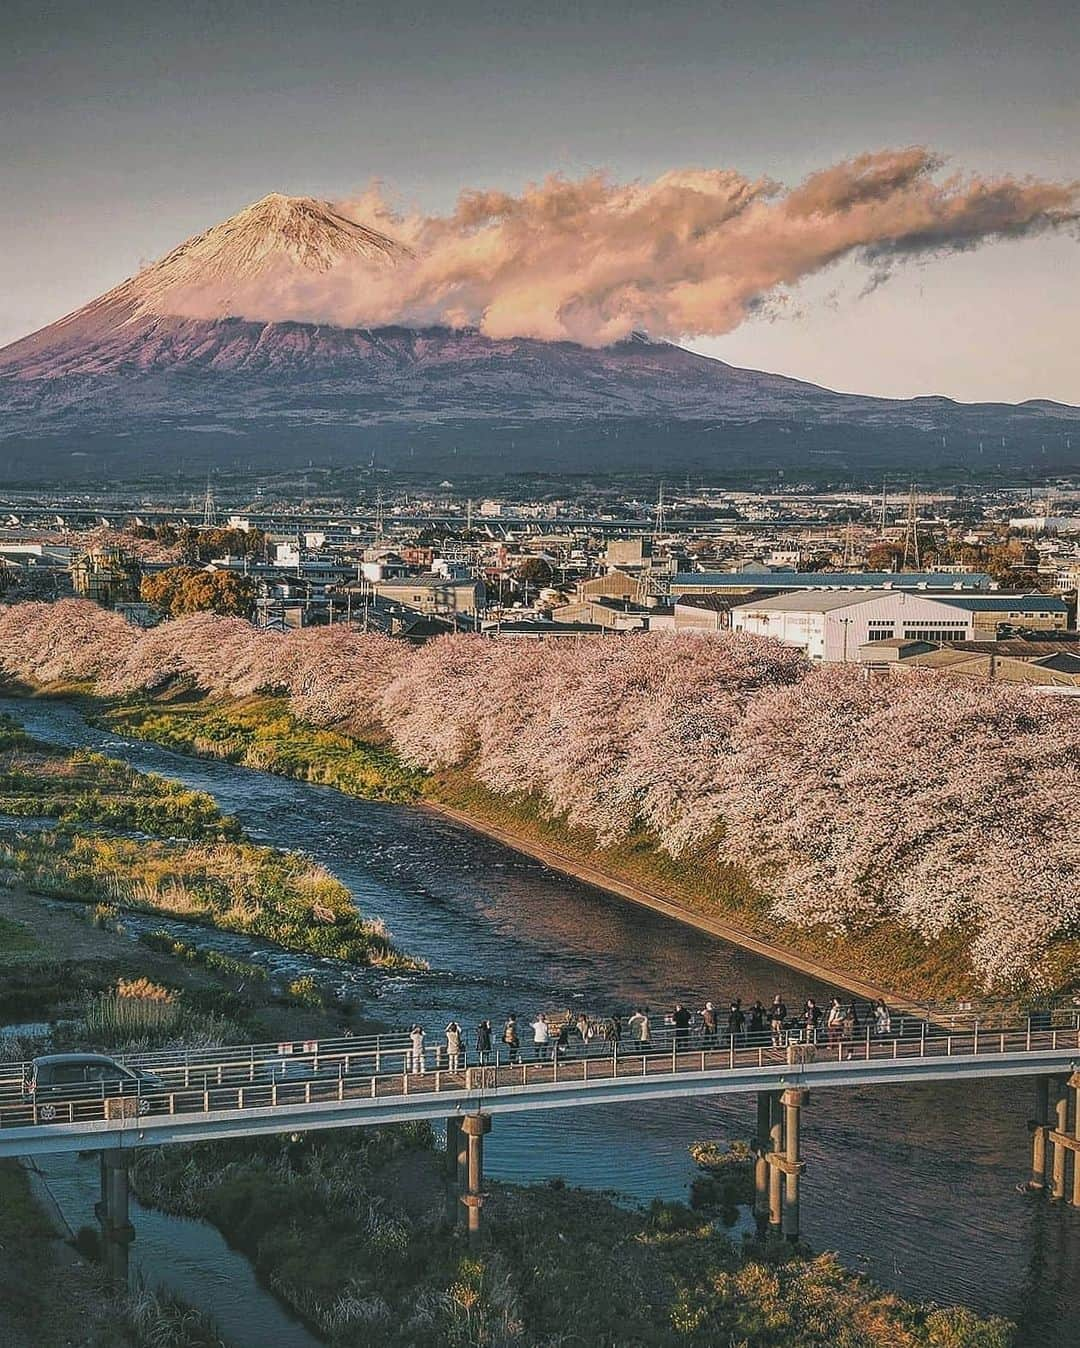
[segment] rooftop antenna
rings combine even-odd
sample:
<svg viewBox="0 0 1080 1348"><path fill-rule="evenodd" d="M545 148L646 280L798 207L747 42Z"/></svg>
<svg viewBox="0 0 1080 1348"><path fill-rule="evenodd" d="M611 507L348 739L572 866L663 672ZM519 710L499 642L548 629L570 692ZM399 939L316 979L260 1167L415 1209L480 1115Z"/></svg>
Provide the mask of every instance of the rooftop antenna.
<svg viewBox="0 0 1080 1348"><path fill-rule="evenodd" d="M918 532L918 514L916 488L913 482L910 489L905 531L901 570L908 565L910 559L913 570L919 570L921 565L920 547Z"/></svg>

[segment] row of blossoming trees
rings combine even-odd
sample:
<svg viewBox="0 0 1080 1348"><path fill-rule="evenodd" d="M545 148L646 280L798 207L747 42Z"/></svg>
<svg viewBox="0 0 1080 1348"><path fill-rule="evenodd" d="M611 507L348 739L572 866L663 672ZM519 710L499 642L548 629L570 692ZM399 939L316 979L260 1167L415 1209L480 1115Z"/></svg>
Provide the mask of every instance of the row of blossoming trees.
<svg viewBox="0 0 1080 1348"><path fill-rule="evenodd" d="M930 939L958 926L972 933L974 964L989 987L1028 977L1051 941L1080 936L1080 707L1072 700L930 674L869 682L849 668L810 669L800 654L770 641L740 636L650 635L583 643L494 642L474 636L445 637L420 648L338 627L280 634L257 631L242 620L198 614L144 632L86 602L0 607L0 668L10 676L40 683L87 678L106 694L151 690L180 679L216 694L281 693L298 716L316 725L381 726L408 763L427 769L464 764L495 793L537 793L553 815L592 830L608 846L642 825L674 856L702 848L753 873L784 920L845 930L885 915Z"/></svg>

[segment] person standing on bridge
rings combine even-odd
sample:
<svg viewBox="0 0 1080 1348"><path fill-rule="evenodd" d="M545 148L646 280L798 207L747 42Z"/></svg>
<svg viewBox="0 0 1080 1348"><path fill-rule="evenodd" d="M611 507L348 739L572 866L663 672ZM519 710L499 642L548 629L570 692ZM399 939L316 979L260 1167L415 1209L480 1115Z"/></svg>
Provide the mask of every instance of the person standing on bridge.
<svg viewBox="0 0 1080 1348"><path fill-rule="evenodd" d="M751 1008L749 1015L749 1037L752 1044L760 1045L764 1043L766 1036L766 1011L761 1001L757 998Z"/></svg>
<svg viewBox="0 0 1080 1348"><path fill-rule="evenodd" d="M426 1069L425 1062L425 1032L419 1024L414 1023L410 1031L411 1056L411 1071L415 1074L424 1074Z"/></svg>
<svg viewBox="0 0 1080 1348"><path fill-rule="evenodd" d="M628 1025L632 1027L637 1039L639 1048L642 1053L648 1053L651 1049L651 1026L648 1006L635 1011L628 1019Z"/></svg>
<svg viewBox="0 0 1080 1348"><path fill-rule="evenodd" d="M873 1005L874 1026L876 1035L880 1038L888 1037L891 1033L891 1013L883 1000L879 999Z"/></svg>
<svg viewBox="0 0 1080 1348"><path fill-rule="evenodd" d="M737 998L730 1003L727 1021L729 1043L733 1046L742 1039L746 1018L741 1006L741 998Z"/></svg>
<svg viewBox="0 0 1080 1348"><path fill-rule="evenodd" d="M447 1045L448 1069L452 1072L460 1071L462 1051L462 1030L456 1021L451 1020L445 1030Z"/></svg>
<svg viewBox="0 0 1080 1348"><path fill-rule="evenodd" d="M492 1029L490 1019L481 1021L476 1031L475 1044L479 1065L486 1066L491 1055L492 1045Z"/></svg>
<svg viewBox="0 0 1080 1348"><path fill-rule="evenodd" d="M718 1027L718 1014L713 1003L710 999L700 1013L702 1024L702 1032L703 1048L710 1049L716 1046Z"/></svg>
<svg viewBox="0 0 1080 1348"><path fill-rule="evenodd" d="M510 1014L505 1024L502 1038L507 1050L508 1063L515 1064L519 1061L520 1051L520 1041L516 1015Z"/></svg>
<svg viewBox="0 0 1080 1348"><path fill-rule="evenodd" d="M844 1020L844 1013L838 998L832 997L826 1018L826 1030L828 1041L832 1043L839 1042L843 1034Z"/></svg>
<svg viewBox="0 0 1080 1348"><path fill-rule="evenodd" d="M545 1014L540 1012L532 1024L534 1056L537 1060L543 1060L547 1058L550 1039L550 1028Z"/></svg>
<svg viewBox="0 0 1080 1348"><path fill-rule="evenodd" d="M769 1012L772 1046L777 1047L783 1046L784 1040L784 1029L787 1017L787 1010L786 1005L783 1001L780 993L776 993Z"/></svg>
<svg viewBox="0 0 1080 1348"><path fill-rule="evenodd" d="M689 1030L692 1018L690 1013L681 1002L676 1002L671 1018L674 1026L675 1041L677 1050L681 1051L686 1047L689 1037Z"/></svg>
<svg viewBox="0 0 1080 1348"><path fill-rule="evenodd" d="M804 1031L804 1043L817 1043L818 1031L822 1013L816 1002L813 998L808 998L806 1002L803 1015Z"/></svg>

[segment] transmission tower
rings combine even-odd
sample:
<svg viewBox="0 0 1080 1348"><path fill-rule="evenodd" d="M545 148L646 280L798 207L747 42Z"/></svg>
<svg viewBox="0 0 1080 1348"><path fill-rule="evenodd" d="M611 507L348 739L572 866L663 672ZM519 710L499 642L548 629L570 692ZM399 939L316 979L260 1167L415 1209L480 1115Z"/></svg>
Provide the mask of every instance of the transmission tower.
<svg viewBox="0 0 1080 1348"><path fill-rule="evenodd" d="M215 518L215 508L213 490L208 476L203 506L203 527L208 529L213 526Z"/></svg>
<svg viewBox="0 0 1080 1348"><path fill-rule="evenodd" d="M654 545L658 544L665 530L666 510L664 499L664 487L662 481L659 486L657 502L654 519L654 528L652 538Z"/></svg>
<svg viewBox="0 0 1080 1348"><path fill-rule="evenodd" d="M913 570L919 570L921 566L921 559L918 529L918 510L915 483L911 484L906 521L901 569L907 567L910 561Z"/></svg>
<svg viewBox="0 0 1080 1348"><path fill-rule="evenodd" d="M845 528L843 560L842 564L845 570L849 570L855 565L856 556L853 523L850 514Z"/></svg>

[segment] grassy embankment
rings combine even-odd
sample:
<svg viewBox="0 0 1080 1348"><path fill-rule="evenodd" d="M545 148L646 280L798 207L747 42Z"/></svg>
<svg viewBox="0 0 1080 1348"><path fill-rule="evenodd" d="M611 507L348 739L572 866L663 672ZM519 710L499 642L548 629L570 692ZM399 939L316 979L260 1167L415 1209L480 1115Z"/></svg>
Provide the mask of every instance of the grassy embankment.
<svg viewBox="0 0 1080 1348"><path fill-rule="evenodd" d="M579 865L678 904L688 918L723 922L737 941L739 933L772 946L780 962L793 955L820 965L826 976L874 984L896 997L920 1003L980 995L970 962L966 935L952 931L931 942L895 922L878 922L864 930L838 935L824 927L804 928L772 918L766 896L739 869L719 865L703 847L694 856L672 859L644 830L611 848L600 848L590 831L570 828L545 813L543 802L533 795L499 796L483 788L465 768L426 775L397 766L392 751L372 737L362 741L341 733L316 732L296 721L282 698L262 697L231 701L186 695L174 700L133 699L95 706L98 718L121 734L150 739L178 750L217 757L323 783L365 798L410 799L459 812L479 829L494 829L547 852L553 865L572 871ZM1066 990L1080 962L1080 942L1061 943L1050 952L1040 973L1042 993Z"/></svg>
<svg viewBox="0 0 1080 1348"><path fill-rule="evenodd" d="M0 814L57 819L58 828L0 834L0 877L17 878L37 892L122 908L164 913L177 918L271 941L287 949L385 968L411 968L416 964L394 948L381 924L362 919L346 886L304 856L246 842L237 822L222 815L211 797L95 754L63 751L31 740L11 720L0 720ZM116 830L137 831L141 837L120 836Z"/></svg>
<svg viewBox="0 0 1080 1348"><path fill-rule="evenodd" d="M441 1161L425 1125L289 1141L285 1137L243 1146L229 1143L142 1153L133 1178L141 1197L168 1210L208 1218L251 1259L270 1286L317 1325L334 1348L442 1348L446 1345L588 1345L592 1348L626 1348L630 1345L741 1345L748 1348L1006 1348L1012 1329L1001 1320L984 1321L962 1308L938 1309L908 1304L844 1270L832 1256L813 1258L779 1241L742 1248L718 1231L707 1191L701 1208L656 1203L648 1213L625 1210L605 1198L553 1184L541 1186L490 1185L481 1246L467 1249L446 1223ZM745 1162L735 1159L744 1186L750 1177Z"/></svg>

